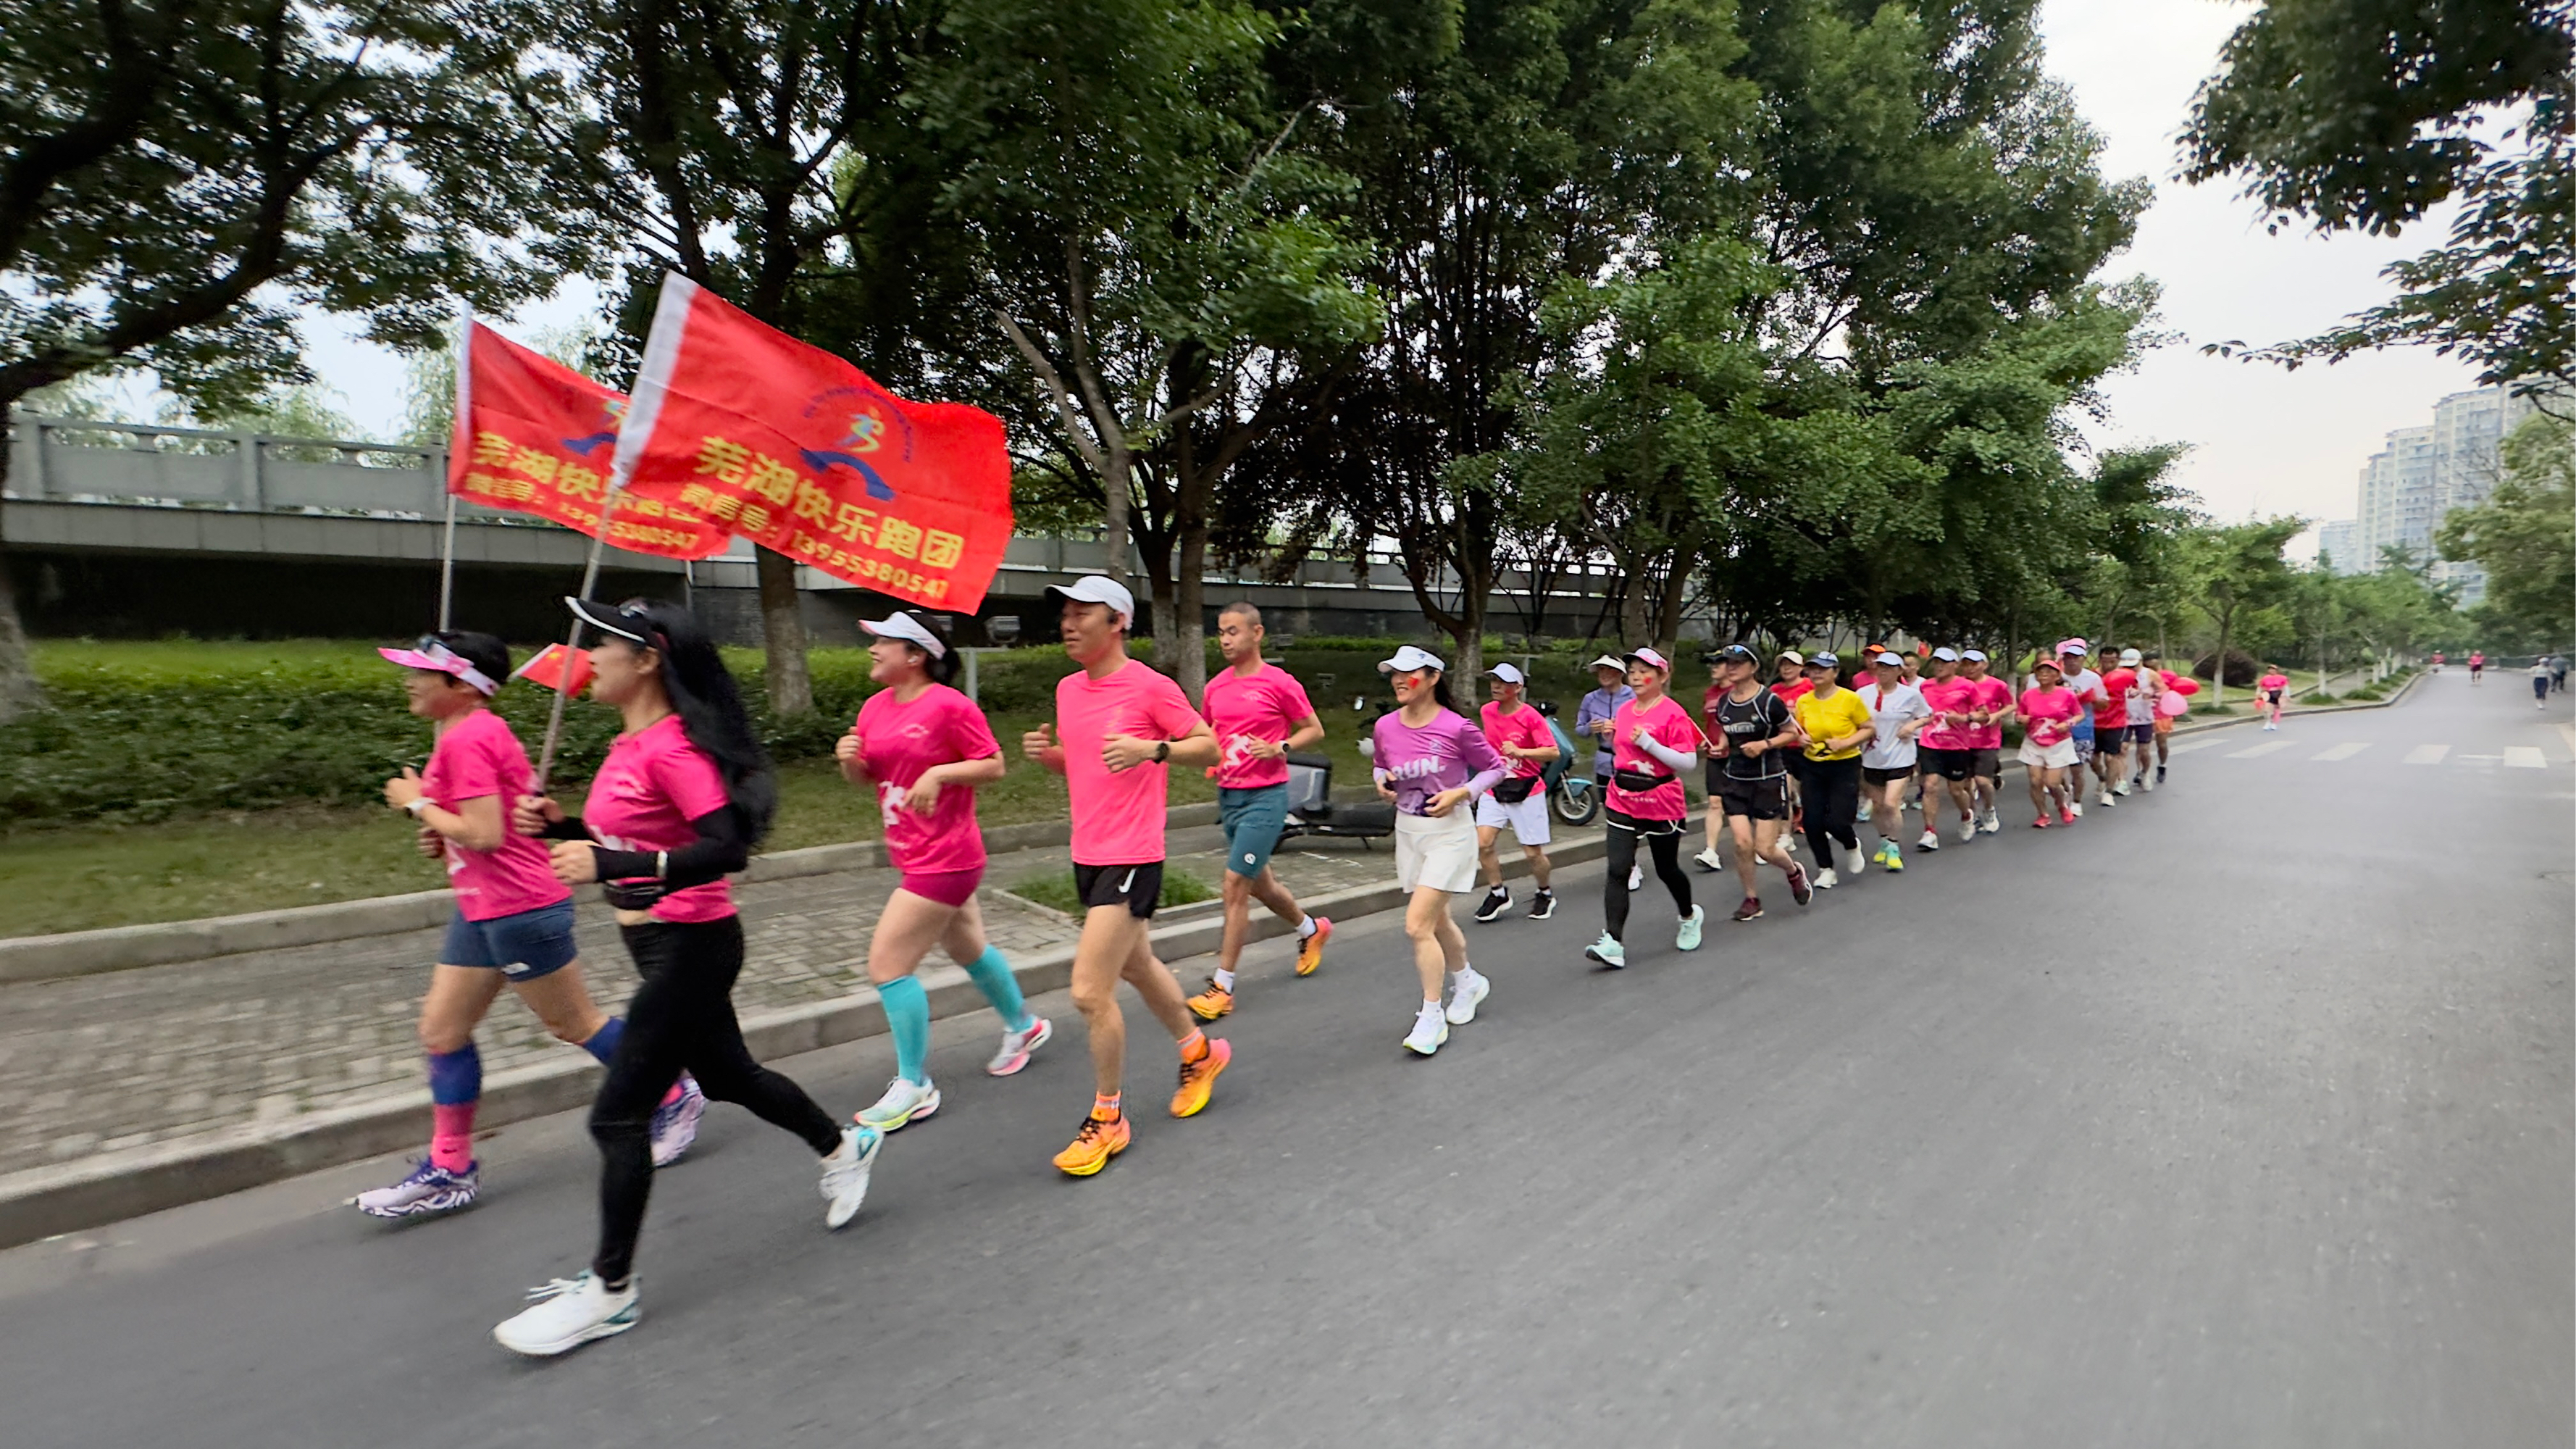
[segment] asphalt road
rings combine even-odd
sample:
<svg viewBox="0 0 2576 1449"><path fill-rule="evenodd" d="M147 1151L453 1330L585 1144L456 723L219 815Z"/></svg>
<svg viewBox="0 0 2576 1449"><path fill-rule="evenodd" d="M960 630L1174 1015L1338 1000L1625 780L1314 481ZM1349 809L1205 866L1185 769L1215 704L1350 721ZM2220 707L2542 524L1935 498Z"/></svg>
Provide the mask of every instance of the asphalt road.
<svg viewBox="0 0 2576 1449"><path fill-rule="evenodd" d="M372 1163L0 1256L0 1444L33 1446L976 1445L2559 1445L2576 1425L2576 1071L2571 1071L2571 735L2511 677L2474 691L2453 672L2397 708L2230 730L2177 759L2170 789L2041 835L2016 803L2006 833L1856 883L1748 926L1714 921L1697 956L1671 951L1665 902L1640 898L1628 972L1588 970L1576 955L1598 926L1599 868L1568 872L1556 921L1466 928L1494 997L1434 1060L1401 1052L1414 990L1393 920L1355 922L1311 981L1266 946L1228 1029L1239 1057L1204 1117L1162 1119L1163 1057L1133 1071L1137 1145L1099 1179L1067 1182L1047 1167L1087 1101L1078 1026L1017 1080L984 1079L985 1022L942 1023L935 1063L949 1106L891 1141L861 1219L827 1236L803 1148L730 1108L712 1113L699 1153L663 1178L643 1251L643 1326L550 1364L514 1359L487 1338L520 1290L587 1257L594 1162L572 1118L513 1127L487 1142L485 1203L456 1219L388 1229L329 1204L387 1171ZM786 1064L840 1110L868 1101L889 1069L882 1039ZM1732 877L1700 877L1716 917Z"/></svg>

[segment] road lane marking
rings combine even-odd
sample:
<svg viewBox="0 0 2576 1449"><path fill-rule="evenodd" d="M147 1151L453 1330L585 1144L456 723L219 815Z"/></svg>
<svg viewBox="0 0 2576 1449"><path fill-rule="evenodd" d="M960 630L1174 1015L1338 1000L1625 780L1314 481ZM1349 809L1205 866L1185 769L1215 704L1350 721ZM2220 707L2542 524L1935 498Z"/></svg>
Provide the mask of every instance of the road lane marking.
<svg viewBox="0 0 2576 1449"><path fill-rule="evenodd" d="M2571 726L2563 723L2556 726L2565 741L2571 757L2576 757L2576 726Z"/></svg>
<svg viewBox="0 0 2576 1449"><path fill-rule="evenodd" d="M2270 741L2231 752L2225 757L2232 759L2246 759L2259 757L2290 747L2292 742L2288 741Z"/></svg>
<svg viewBox="0 0 2576 1449"><path fill-rule="evenodd" d="M2409 765L2439 765L2451 747L2446 744L2425 744L2414 747L2405 757L2403 763Z"/></svg>
<svg viewBox="0 0 2576 1449"><path fill-rule="evenodd" d="M2367 743L2348 743L2335 745L2313 757L2313 762L2335 762L2350 759L2370 747Z"/></svg>
<svg viewBox="0 0 2576 1449"><path fill-rule="evenodd" d="M2505 767L2543 769L2548 767L2540 748L2528 746L2508 746L2504 752L2503 761Z"/></svg>
<svg viewBox="0 0 2576 1449"><path fill-rule="evenodd" d="M2225 742L2218 738L2185 739L2170 745L2169 754L2179 754L2205 748Z"/></svg>

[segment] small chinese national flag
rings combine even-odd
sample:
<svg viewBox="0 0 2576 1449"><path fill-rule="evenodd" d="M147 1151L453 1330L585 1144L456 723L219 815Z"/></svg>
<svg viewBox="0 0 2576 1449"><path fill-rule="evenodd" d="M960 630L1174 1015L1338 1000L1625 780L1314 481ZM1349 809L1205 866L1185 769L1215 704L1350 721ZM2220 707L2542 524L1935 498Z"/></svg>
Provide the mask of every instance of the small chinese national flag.
<svg viewBox="0 0 2576 1449"><path fill-rule="evenodd" d="M564 644L554 643L540 650L513 672L512 678L525 678L542 686L576 696L588 685L594 674L588 650L572 650L569 683L565 681L563 663L566 652Z"/></svg>
<svg viewBox="0 0 2576 1449"><path fill-rule="evenodd" d="M633 495L708 516L745 538L854 584L931 607L972 612L980 605L1011 538L1010 464L999 419L963 404L909 402L896 397L847 362L762 324L684 278L666 274L629 412L617 442L615 471Z"/></svg>
<svg viewBox="0 0 2576 1449"><path fill-rule="evenodd" d="M448 491L467 501L542 516L596 538L625 396L469 320L459 364L455 432L449 463ZM729 546L722 526L662 501L625 498L610 512L610 544L630 551L688 560L705 559Z"/></svg>

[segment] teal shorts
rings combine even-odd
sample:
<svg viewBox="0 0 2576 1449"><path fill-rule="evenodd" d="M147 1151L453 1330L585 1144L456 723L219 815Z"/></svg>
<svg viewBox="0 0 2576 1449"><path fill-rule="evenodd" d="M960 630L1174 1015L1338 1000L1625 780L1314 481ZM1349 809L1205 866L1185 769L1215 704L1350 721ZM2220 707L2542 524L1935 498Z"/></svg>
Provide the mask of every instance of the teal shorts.
<svg viewBox="0 0 2576 1449"><path fill-rule="evenodd" d="M1259 877L1267 867L1284 829L1288 803L1288 786L1284 783L1252 789L1219 789L1219 821L1228 841L1227 871L1249 879Z"/></svg>

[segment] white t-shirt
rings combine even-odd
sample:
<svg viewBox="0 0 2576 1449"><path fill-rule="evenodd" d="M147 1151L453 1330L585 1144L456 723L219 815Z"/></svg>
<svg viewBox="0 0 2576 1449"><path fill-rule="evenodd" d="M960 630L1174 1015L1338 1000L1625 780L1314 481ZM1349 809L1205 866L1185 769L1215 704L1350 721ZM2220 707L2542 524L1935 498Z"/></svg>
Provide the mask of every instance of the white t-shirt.
<svg viewBox="0 0 2576 1449"><path fill-rule="evenodd" d="M2152 724L2156 717L2155 709L2157 697L2163 692L2164 684L2156 672L2141 665L2133 668L2136 680L2125 698L2126 722L2132 726Z"/></svg>
<svg viewBox="0 0 2576 1449"><path fill-rule="evenodd" d="M1928 718L1932 712L1919 687L1901 683L1886 691L1882 701L1880 687L1874 681L1856 691L1871 714L1876 736L1863 752L1862 761L1865 768L1894 769L1910 767L1916 762L1916 739L1902 734L1902 727L1908 719Z"/></svg>

